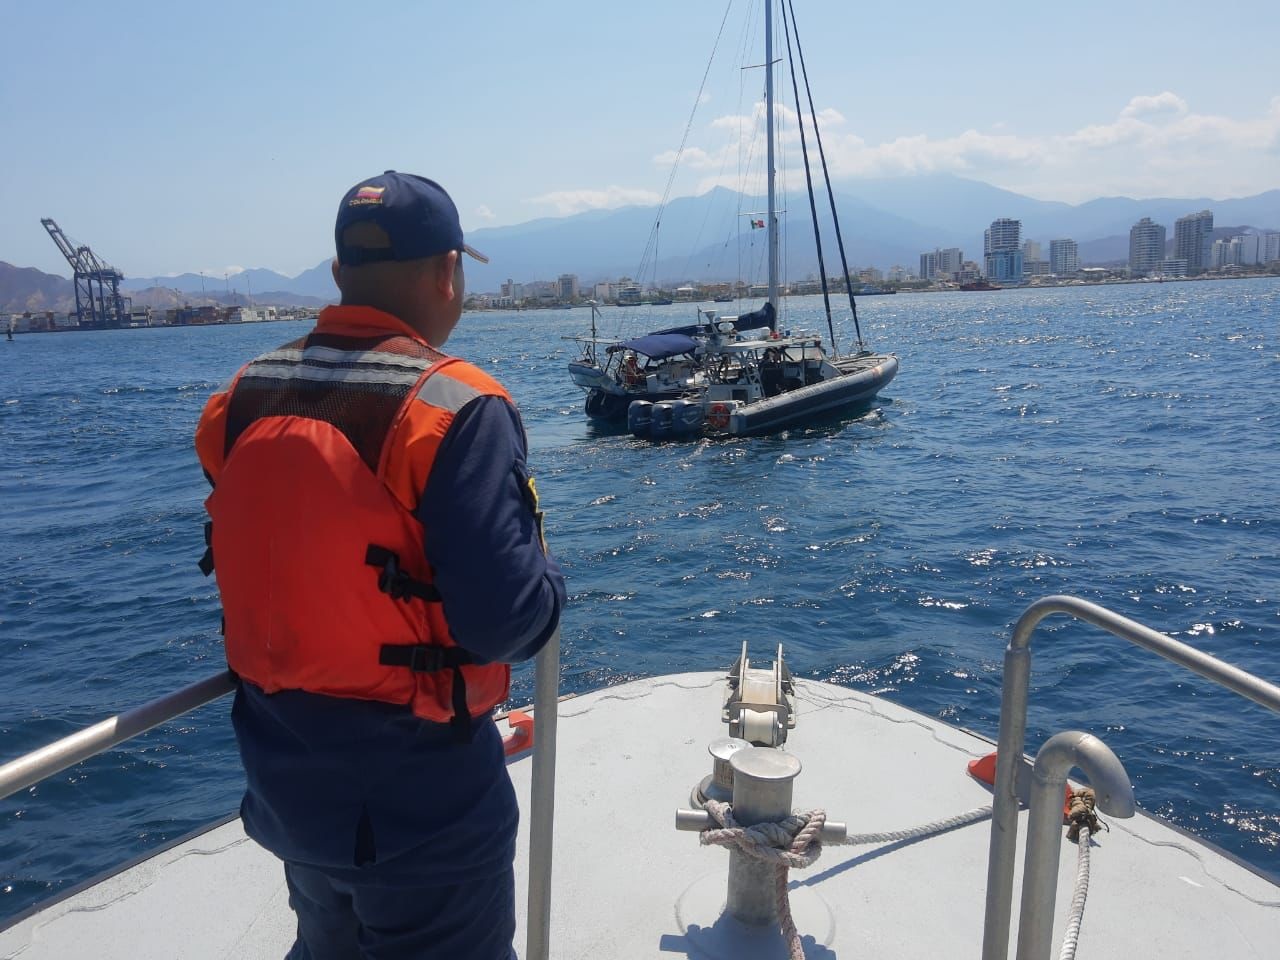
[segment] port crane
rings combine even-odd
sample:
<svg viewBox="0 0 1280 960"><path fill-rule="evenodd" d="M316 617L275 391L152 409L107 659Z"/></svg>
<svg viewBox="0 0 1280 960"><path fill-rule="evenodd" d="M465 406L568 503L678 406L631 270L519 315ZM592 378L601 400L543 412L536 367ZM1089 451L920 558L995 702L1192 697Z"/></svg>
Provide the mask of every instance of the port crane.
<svg viewBox="0 0 1280 960"><path fill-rule="evenodd" d="M96 328L112 328L126 326L129 322L131 299L120 295L119 284L125 278L121 272L103 261L86 245L75 245L63 232L52 218L44 218L40 221L72 268L75 289L77 322L81 327Z"/></svg>

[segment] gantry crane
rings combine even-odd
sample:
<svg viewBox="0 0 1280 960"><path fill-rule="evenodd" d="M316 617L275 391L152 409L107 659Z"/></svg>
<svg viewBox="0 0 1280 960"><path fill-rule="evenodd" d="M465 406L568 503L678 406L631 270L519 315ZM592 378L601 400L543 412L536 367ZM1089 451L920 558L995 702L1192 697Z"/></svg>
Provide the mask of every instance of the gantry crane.
<svg viewBox="0 0 1280 960"><path fill-rule="evenodd" d="M82 327L102 328L126 326L129 321L131 299L120 295L119 284L124 278L123 273L99 259L87 245L76 246L66 236L52 218L43 218L41 222L73 269L78 324Z"/></svg>

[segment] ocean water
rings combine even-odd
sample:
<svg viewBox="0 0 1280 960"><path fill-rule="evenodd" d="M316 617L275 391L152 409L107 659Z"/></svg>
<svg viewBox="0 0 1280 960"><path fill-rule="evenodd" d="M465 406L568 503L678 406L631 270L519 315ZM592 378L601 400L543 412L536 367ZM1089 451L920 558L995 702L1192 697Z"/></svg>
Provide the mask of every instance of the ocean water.
<svg viewBox="0 0 1280 960"><path fill-rule="evenodd" d="M1280 679L1280 279L861 298L857 306L870 345L901 354L903 368L876 408L860 416L765 438L651 444L589 425L564 366L591 320L587 309L467 315L448 348L495 373L518 399L528 430L551 542L568 575L570 600L563 619L563 692L589 690L650 674L727 668L746 639L755 658L768 660L779 641L795 673L860 688L989 736L997 730L1002 652L1018 614L1037 597L1063 592L1091 599L1273 681ZM205 397L251 356L301 334L302 324L287 323L26 336L0 346L0 756L6 760L222 668L215 585L199 575L205 485L190 442ZM1280 718L1094 629L1053 617L1035 636L1028 749L1062 728L1099 734L1124 760L1142 805L1261 868L1280 873ZM38 901L235 809L242 784L224 699L0 802L0 922ZM689 305L606 311L602 331L631 333L693 319ZM783 324L825 328L820 297L789 301ZM532 665L516 671L513 703L532 699ZM836 332L847 345L852 324L841 319Z"/></svg>

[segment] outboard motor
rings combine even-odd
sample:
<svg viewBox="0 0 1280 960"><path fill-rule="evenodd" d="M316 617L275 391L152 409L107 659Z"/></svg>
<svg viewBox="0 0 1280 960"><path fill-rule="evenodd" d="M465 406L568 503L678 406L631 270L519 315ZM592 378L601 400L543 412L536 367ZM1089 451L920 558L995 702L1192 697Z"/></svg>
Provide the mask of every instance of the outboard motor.
<svg viewBox="0 0 1280 960"><path fill-rule="evenodd" d="M653 416L653 403L645 400L633 400L629 406L627 412L627 423L629 431L634 435L641 438L648 438L650 434Z"/></svg>
<svg viewBox="0 0 1280 960"><path fill-rule="evenodd" d="M679 436L695 436L702 434L704 415L701 403L684 399L671 400L672 416L672 431Z"/></svg>
<svg viewBox="0 0 1280 960"><path fill-rule="evenodd" d="M674 432L673 411L672 401L662 401L652 405L651 438L656 439L663 439L671 436Z"/></svg>

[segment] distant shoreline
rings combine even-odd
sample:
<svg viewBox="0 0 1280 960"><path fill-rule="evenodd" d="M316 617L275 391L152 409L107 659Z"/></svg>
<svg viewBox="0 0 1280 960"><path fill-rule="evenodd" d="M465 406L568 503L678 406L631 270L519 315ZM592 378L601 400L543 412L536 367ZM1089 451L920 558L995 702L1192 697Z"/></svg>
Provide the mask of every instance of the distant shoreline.
<svg viewBox="0 0 1280 960"><path fill-rule="evenodd" d="M1161 278L1116 278L1094 281L1074 280L1005 286L983 291L962 291L957 287L894 288L894 293L901 294L990 293L1064 288L1090 290L1112 286L1142 284L1196 283L1210 281L1239 281L1263 279L1280 279L1280 273L1270 272L1229 275L1201 275L1193 277ZM269 323L290 323L315 320L316 316L302 316L253 321L237 321L221 320L192 324L129 325L120 327L91 327L65 326L42 330L13 331L13 337L39 334L87 332L105 332L164 329L184 329L218 326L250 326ZM501 313L550 310L567 310L584 307L585 303L556 303L547 305L538 304L508 307L478 306L467 311L477 313ZM674 301L673 305L698 305L716 302L709 298ZM646 304L615 304L606 302L606 306L617 308L642 307ZM817 296L821 293L785 294L783 298ZM848 296L843 291L831 295Z"/></svg>

